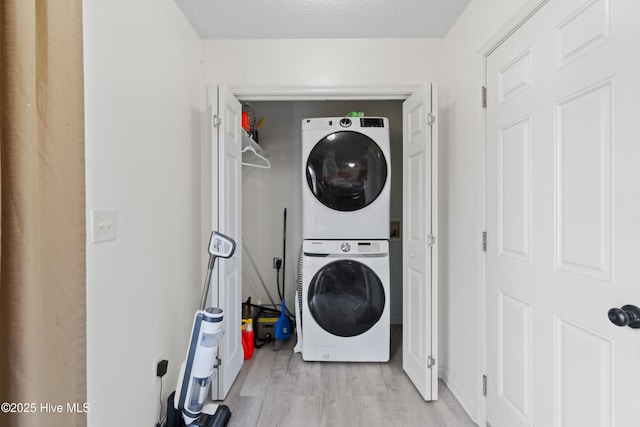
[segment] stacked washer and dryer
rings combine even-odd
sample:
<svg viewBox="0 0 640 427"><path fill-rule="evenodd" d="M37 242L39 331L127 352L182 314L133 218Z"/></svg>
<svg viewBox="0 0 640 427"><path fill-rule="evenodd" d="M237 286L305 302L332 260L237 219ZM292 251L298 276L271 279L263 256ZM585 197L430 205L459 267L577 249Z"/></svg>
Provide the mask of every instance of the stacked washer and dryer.
<svg viewBox="0 0 640 427"><path fill-rule="evenodd" d="M389 311L390 274L389 261L390 163L390 144L388 119L380 117L356 117L352 118L310 118L302 120L302 200L303 238L301 322L302 358L307 361L385 362L389 360L390 316Z"/></svg>

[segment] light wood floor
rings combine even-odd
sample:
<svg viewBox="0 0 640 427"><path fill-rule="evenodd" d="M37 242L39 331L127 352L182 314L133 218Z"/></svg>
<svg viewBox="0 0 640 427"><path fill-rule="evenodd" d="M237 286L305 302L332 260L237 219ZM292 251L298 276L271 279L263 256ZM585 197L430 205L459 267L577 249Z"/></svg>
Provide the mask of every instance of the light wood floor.
<svg viewBox="0 0 640 427"><path fill-rule="evenodd" d="M274 351L270 345L256 350L252 359L246 361L239 375L223 403L230 407L232 414L229 427L243 426L340 427L365 426L369 427L386 426L472 427L476 426L441 380L439 388L439 400L432 402L424 401L402 370L402 326L394 325L391 330L391 360L387 363L368 363L304 362L299 354L292 353L295 337L279 351Z"/></svg>

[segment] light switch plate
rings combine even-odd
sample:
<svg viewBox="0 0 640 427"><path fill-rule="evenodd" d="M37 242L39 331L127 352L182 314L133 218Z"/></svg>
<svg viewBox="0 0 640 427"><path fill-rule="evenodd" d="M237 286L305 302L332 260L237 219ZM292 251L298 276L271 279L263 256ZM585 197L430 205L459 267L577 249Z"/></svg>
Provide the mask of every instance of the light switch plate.
<svg viewBox="0 0 640 427"><path fill-rule="evenodd" d="M97 243L101 242L112 241L116 239L116 212L111 210L105 211L91 210L91 243Z"/></svg>

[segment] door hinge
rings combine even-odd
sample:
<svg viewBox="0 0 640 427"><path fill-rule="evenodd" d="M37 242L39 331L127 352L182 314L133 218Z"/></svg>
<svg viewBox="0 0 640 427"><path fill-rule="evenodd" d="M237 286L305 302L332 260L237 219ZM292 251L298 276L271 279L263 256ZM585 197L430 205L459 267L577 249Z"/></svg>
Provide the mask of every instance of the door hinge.
<svg viewBox="0 0 640 427"><path fill-rule="evenodd" d="M427 242L429 247L433 247L435 245L436 239L434 235L429 234L427 237Z"/></svg>
<svg viewBox="0 0 640 427"><path fill-rule="evenodd" d="M212 122L214 128L219 128L221 125L221 118L217 115L213 115Z"/></svg>
<svg viewBox="0 0 640 427"><path fill-rule="evenodd" d="M487 89L484 85L482 88L482 108L486 108L487 106Z"/></svg>
<svg viewBox="0 0 640 427"><path fill-rule="evenodd" d="M436 359L431 356L428 356L427 361L427 368L432 368L436 363Z"/></svg>
<svg viewBox="0 0 640 427"><path fill-rule="evenodd" d="M482 233L482 251L485 252L487 251L487 233L488 232L484 231Z"/></svg>
<svg viewBox="0 0 640 427"><path fill-rule="evenodd" d="M482 388L483 396L486 397L487 395L487 376L485 375L483 375L482 380Z"/></svg>
<svg viewBox="0 0 640 427"><path fill-rule="evenodd" d="M427 124L431 126L435 123L436 119L436 117L434 114L430 113L428 113L427 116Z"/></svg>

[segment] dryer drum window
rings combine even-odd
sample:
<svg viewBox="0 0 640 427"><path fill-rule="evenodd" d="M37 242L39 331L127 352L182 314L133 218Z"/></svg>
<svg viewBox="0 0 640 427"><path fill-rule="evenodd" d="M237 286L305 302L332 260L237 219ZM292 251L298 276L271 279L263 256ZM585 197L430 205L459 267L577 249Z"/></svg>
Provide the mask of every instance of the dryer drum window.
<svg viewBox="0 0 640 427"><path fill-rule="evenodd" d="M308 306L310 313L316 322L326 331L336 336L351 337L359 335L367 331L376 324L383 314L385 303L385 292L381 281L371 268L361 263L351 260L340 260L328 264L321 268L312 279L308 289Z"/></svg>
<svg viewBox="0 0 640 427"><path fill-rule="evenodd" d="M306 168L306 178L310 189L317 199L326 206L332 209L340 211L356 211L369 205L379 196L385 185L387 178L387 161L380 147L369 137L361 133L349 131L339 131L326 136L315 145L308 157Z"/></svg>

